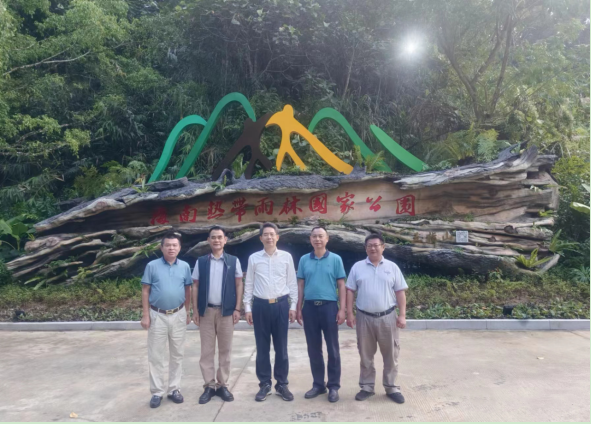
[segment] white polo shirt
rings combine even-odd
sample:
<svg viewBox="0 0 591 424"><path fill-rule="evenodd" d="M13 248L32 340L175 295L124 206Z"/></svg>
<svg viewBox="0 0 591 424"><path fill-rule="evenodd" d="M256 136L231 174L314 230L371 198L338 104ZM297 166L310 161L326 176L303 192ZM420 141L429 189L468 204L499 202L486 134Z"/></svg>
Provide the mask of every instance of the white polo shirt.
<svg viewBox="0 0 591 424"><path fill-rule="evenodd" d="M364 312L376 313L385 311L396 305L396 298L394 292L402 290L406 290L408 286L398 266L393 262L382 257L382 259L376 268L368 258L354 264L347 279L346 288L353 291L357 291L356 307Z"/></svg>

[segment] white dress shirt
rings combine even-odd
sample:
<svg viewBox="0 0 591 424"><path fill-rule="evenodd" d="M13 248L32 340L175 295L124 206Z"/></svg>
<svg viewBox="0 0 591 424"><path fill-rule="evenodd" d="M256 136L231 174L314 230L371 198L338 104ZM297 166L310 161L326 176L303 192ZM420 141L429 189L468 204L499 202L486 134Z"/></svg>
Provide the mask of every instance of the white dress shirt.
<svg viewBox="0 0 591 424"><path fill-rule="evenodd" d="M367 258L354 264L347 279L346 288L353 291L358 291L357 295L356 304L357 308L363 311L373 313L383 312L396 305L396 301L395 292L408 289L407 284L398 266L393 262L382 257L377 267Z"/></svg>
<svg viewBox="0 0 591 424"><path fill-rule="evenodd" d="M223 253L219 258L215 258L210 252L209 256L210 260L210 272L208 298L207 303L215 305L222 305L223 270L225 265L223 258ZM239 259L236 257L236 265L235 278L242 278L243 275ZM199 271L198 262L197 260L192 275L193 280L199 280Z"/></svg>
<svg viewBox="0 0 591 424"><path fill-rule="evenodd" d="M272 255L268 255L264 250L252 254L249 258L245 284L245 288L243 300L244 302L245 312L251 312L253 296L263 299L273 299L289 294L291 301L290 310L296 310L296 306L298 299L298 289L295 269L292 256L287 252L277 249Z"/></svg>

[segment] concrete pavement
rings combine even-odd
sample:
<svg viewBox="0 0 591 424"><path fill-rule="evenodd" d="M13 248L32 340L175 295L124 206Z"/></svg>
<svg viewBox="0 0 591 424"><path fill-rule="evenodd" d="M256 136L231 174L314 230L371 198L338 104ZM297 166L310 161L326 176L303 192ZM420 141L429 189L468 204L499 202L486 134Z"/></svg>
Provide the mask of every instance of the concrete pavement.
<svg viewBox="0 0 591 424"><path fill-rule="evenodd" d="M254 362L256 355L253 331L235 331L231 381L231 388L236 400L227 404L216 398L206 405L198 405L203 383L199 367L199 331L188 331L187 336L183 384L184 404L176 405L164 398L160 408L153 410L147 405L150 399L146 352L146 333L138 331L108 332L1 332L0 337L0 421L299 421L304 422L329 421L590 421L590 353L589 331L513 331L402 331L399 382L407 403L398 405L387 399L381 386L381 355L376 355L377 374L376 395L365 402L356 402L353 397L358 390L359 363L354 331L340 331L343 376L340 403L328 403L325 395L308 401L302 397L312 383L303 330L289 330L290 372L290 388L297 399L288 403L273 395L260 404L253 399L258 388ZM79 417L69 418L74 411Z"/></svg>

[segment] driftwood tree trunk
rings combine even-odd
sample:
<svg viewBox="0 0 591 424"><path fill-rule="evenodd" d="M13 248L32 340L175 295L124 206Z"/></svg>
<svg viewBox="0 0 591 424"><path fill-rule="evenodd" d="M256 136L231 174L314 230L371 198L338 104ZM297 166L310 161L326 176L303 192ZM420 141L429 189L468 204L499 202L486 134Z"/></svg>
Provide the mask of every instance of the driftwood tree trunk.
<svg viewBox="0 0 591 424"><path fill-rule="evenodd" d="M309 234L312 226L321 224L328 229L330 236L329 249L362 258L365 254L364 239L370 232L382 233L386 242L385 256L396 261L444 269L462 269L483 274L498 269L507 274L528 274L545 271L556 264L559 258L547 249L552 232L553 219L540 217L540 213L557 208L558 189L549 172L555 157L538 156L535 148L530 148L520 156L504 152L500 159L486 164L471 165L443 171L422 173L406 176L368 174L359 169L346 176L324 177L316 175L280 176L249 180L233 180L223 189L210 182L198 183L183 179L150 183L148 192L140 193L132 189L124 189L110 195L86 202L35 225L40 237L26 244L27 254L6 265L20 281L43 278L48 282L73 281L84 278L104 278L119 275L137 275L149 258L153 258L163 234L173 228L184 236L181 257L191 260L210 251L205 237L212 224L220 225L229 232L228 249L235 249L245 255L259 249L258 232L262 221L276 221L280 228L282 243L303 249L309 248ZM518 254L527 256L537 248L540 257L552 257L540 269L523 269L516 261ZM456 231L468 231L467 243L456 242Z"/></svg>

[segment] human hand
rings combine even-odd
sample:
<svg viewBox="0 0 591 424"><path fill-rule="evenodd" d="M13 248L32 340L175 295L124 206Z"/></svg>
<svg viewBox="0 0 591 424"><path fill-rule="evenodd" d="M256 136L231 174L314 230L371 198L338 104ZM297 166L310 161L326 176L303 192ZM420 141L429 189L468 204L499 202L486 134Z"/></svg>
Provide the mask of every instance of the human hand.
<svg viewBox="0 0 591 424"><path fill-rule="evenodd" d="M235 310L233 313L233 323L236 324L239 322L240 318L240 312Z"/></svg>
<svg viewBox="0 0 591 424"><path fill-rule="evenodd" d="M253 321L252 314L251 312L246 312L245 314L245 318L248 324L252 326L253 325Z"/></svg>
<svg viewBox="0 0 591 424"><path fill-rule="evenodd" d="M193 315L193 321L197 327L198 326L199 326L200 317L198 312Z"/></svg>
<svg viewBox="0 0 591 424"><path fill-rule="evenodd" d="M303 326L303 315L301 310L300 309L297 313L296 319L299 324Z"/></svg>
<svg viewBox="0 0 591 424"><path fill-rule="evenodd" d="M349 328L354 328L356 324L356 319L354 315L352 313L350 318L348 315L346 322L347 322L347 326L351 327Z"/></svg>
<svg viewBox="0 0 591 424"><path fill-rule="evenodd" d="M186 325L189 325L190 324L192 320L189 312L187 312L186 321Z"/></svg>
<svg viewBox="0 0 591 424"><path fill-rule="evenodd" d="M141 325L143 329L148 330L151 324L150 317L149 315L143 315L141 319Z"/></svg>
<svg viewBox="0 0 591 424"><path fill-rule="evenodd" d="M340 325L344 322L345 322L346 314L344 310L339 310L336 318L337 324Z"/></svg>
<svg viewBox="0 0 591 424"><path fill-rule="evenodd" d="M289 313L289 321L290 323L294 323L296 318L296 311L294 310L290 310Z"/></svg>
<svg viewBox="0 0 591 424"><path fill-rule="evenodd" d="M406 326L406 318L403 316L398 316L396 321L398 322L396 324L398 328L404 329Z"/></svg>

